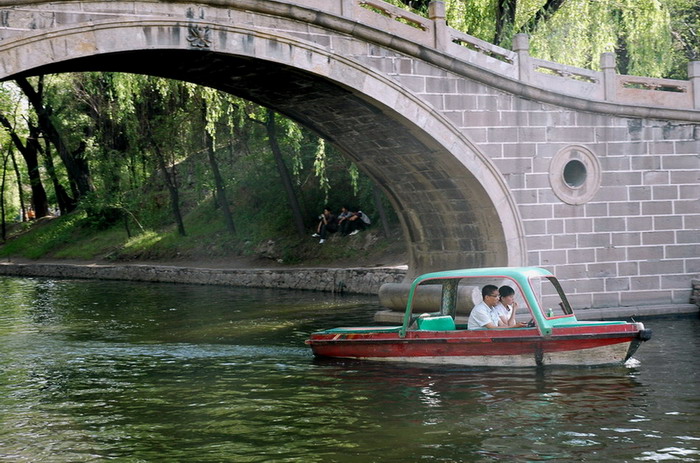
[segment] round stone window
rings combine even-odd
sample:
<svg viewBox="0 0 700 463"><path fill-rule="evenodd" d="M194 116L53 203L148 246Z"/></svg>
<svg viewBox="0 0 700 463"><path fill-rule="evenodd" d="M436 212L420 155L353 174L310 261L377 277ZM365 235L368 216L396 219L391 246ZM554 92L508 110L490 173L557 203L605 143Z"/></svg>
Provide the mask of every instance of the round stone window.
<svg viewBox="0 0 700 463"><path fill-rule="evenodd" d="M566 203L574 205L583 204L591 200L600 187L601 179L601 171L598 159L590 150L581 146L568 146L556 154L551 161L549 173L550 184L556 196Z"/></svg>
<svg viewBox="0 0 700 463"><path fill-rule="evenodd" d="M563 172L564 180L566 184L570 187L575 188L582 186L585 182L587 175L587 171L585 165L581 162L577 160L570 160L565 166Z"/></svg>

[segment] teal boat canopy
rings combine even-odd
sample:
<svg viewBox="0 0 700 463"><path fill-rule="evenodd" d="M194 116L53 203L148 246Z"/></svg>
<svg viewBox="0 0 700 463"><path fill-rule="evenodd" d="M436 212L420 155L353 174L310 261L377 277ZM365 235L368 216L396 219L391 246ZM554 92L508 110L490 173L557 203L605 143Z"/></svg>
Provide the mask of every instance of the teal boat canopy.
<svg viewBox="0 0 700 463"><path fill-rule="evenodd" d="M423 314L424 318L431 314L431 319L441 319L447 315L454 321L457 314L458 297L465 298L464 294L460 294L460 285L473 286L471 298L476 305L481 299L481 288L488 283L496 286L507 285L513 287L520 307L527 308L534 324L538 327L542 335L550 335L553 326L580 324L575 315L558 281L550 271L539 267L492 267L488 268L461 269L433 272L421 275L414 280L410 287L406 308L400 333L402 338L414 323L427 323L420 320L418 315L413 313L414 298L421 287L426 285L441 286L440 304L433 313Z"/></svg>

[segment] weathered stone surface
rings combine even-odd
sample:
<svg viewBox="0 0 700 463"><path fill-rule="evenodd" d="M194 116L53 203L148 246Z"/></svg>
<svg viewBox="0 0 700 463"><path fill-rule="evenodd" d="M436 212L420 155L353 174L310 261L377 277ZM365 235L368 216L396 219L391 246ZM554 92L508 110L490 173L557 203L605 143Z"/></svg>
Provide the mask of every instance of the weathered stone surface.
<svg viewBox="0 0 700 463"><path fill-rule="evenodd" d="M614 55L604 55L603 72L580 69L530 58L526 37L518 36L516 52L499 48L444 27L444 18L425 19L386 5L388 15L375 14L359 0L328 1L324 0L234 0L192 3L133 1L47 3L30 0L0 0L0 78L9 79L19 74L101 70L148 73L204 84L264 104L313 129L340 149L384 189L399 214L409 253L409 276L431 270L498 265L538 265L572 280L592 280L575 295L583 305L669 303L689 298L690 280L698 277L700 239L700 64L689 66L690 81L674 81L615 75ZM305 285L295 276L277 272L248 275L235 273L187 277L251 284L249 278L290 287ZM317 288L333 289L338 283L371 279L339 270L318 278ZM569 152L591 153L585 174L571 177ZM644 278L644 293L629 289L637 277ZM180 271L158 271L175 280ZM585 201L573 201L582 190L587 193ZM409 18L416 28L394 19ZM646 276L667 276L652 283ZM607 283L609 294L598 293ZM643 90L664 87L675 91ZM622 88L629 82L640 88Z"/></svg>
<svg viewBox="0 0 700 463"><path fill-rule="evenodd" d="M407 274L405 269L386 268L288 269L217 269L146 265L82 265L47 263L26 264L10 263L0 263L0 275L34 277L40 276L58 278L119 280L214 285L267 288L294 289L363 294L378 294L380 287L385 283L401 283Z"/></svg>

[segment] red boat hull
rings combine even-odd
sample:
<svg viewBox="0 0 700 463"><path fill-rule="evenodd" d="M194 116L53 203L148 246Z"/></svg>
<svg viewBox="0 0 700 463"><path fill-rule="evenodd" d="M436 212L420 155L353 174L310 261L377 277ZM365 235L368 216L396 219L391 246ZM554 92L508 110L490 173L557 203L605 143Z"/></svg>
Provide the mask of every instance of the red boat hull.
<svg viewBox="0 0 700 463"><path fill-rule="evenodd" d="M586 365L620 364L627 360L644 338L643 331L637 324L619 324L554 328L552 335L542 336L536 328L511 330L408 331L403 339L396 330L374 331L370 328L340 329L312 334L308 342L315 356L374 360L482 366Z"/></svg>

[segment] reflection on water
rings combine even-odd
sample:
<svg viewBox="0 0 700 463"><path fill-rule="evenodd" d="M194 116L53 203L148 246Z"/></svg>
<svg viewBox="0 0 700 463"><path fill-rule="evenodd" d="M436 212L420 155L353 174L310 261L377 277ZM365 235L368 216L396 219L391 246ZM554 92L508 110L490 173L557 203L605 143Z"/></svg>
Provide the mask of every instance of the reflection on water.
<svg viewBox="0 0 700 463"><path fill-rule="evenodd" d="M516 369L403 366L377 363L314 359L303 343L310 331L340 325L368 324L376 308L374 298L333 296L323 293L237 289L199 286L0 278L0 461L24 462L133 461L268 462L555 461L700 461L700 398L697 355L700 351L699 321L694 318L646 321L655 337L639 349L634 366L596 368Z"/></svg>

